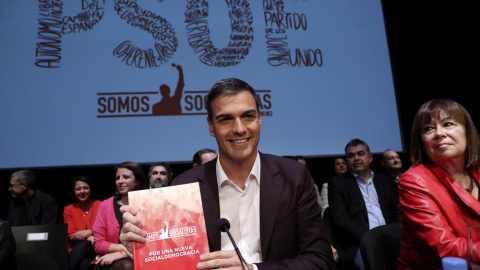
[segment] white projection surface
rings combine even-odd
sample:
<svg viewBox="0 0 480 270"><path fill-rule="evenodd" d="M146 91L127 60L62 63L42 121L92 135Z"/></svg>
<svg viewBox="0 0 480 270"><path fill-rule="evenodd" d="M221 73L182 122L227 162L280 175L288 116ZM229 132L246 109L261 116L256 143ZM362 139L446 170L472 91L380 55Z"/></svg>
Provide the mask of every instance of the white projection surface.
<svg viewBox="0 0 480 270"><path fill-rule="evenodd" d="M403 151L402 141L383 15L380 0L355 1L351 0L326 1L314 0L137 0L0 0L0 8L0 79L0 168L46 167L115 164L128 160L143 163L158 161L177 162L191 161L194 152L202 148L217 148L215 139L209 135L204 97L216 81L229 77L244 79L258 92L262 105L262 128L259 148L261 152L282 155L324 156L342 154L347 141L357 137L367 141L374 153L390 148Z"/></svg>

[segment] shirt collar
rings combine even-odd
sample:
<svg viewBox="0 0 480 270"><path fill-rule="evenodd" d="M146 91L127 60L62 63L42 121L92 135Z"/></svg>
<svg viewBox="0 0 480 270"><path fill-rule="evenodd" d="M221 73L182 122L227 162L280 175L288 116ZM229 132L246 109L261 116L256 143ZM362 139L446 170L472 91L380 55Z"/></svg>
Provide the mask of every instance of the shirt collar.
<svg viewBox="0 0 480 270"><path fill-rule="evenodd" d="M257 150L257 153L256 158L251 170L247 179L257 180L259 186L260 184L260 169L261 167L259 153ZM217 159L216 164L216 172L218 189L220 190L221 186L224 181L230 181L224 171L220 163L220 155Z"/></svg>
<svg viewBox="0 0 480 270"><path fill-rule="evenodd" d="M373 181L374 175L374 173L371 169L370 172L370 179L367 179L367 181L360 176L352 172L353 175L356 180L358 181L360 180L366 183L370 182L368 181Z"/></svg>

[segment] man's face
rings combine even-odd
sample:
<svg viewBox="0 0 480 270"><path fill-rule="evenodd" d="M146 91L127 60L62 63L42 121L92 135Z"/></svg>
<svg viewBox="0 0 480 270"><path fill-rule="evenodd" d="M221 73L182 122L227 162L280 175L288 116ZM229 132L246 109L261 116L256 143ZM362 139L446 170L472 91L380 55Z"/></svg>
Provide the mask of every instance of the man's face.
<svg viewBox="0 0 480 270"><path fill-rule="evenodd" d="M253 164L257 154L257 148L260 138L261 118L257 110L254 98L249 91L243 91L233 96L220 96L213 100L211 106L213 119L208 119L209 128L211 136L215 137L219 148L220 162L233 162L237 163L250 162Z"/></svg>
<svg viewBox="0 0 480 270"><path fill-rule="evenodd" d="M217 156L217 154L215 153L209 152L207 153L203 153L202 156L201 161L202 159L201 164L203 164L216 158Z"/></svg>
<svg viewBox="0 0 480 270"><path fill-rule="evenodd" d="M25 192L25 184L22 184L17 181L18 177L16 176L15 176L10 179L10 185L9 190L13 198L18 198L22 195L21 194Z"/></svg>
<svg viewBox="0 0 480 270"><path fill-rule="evenodd" d="M394 150L389 150L384 153L383 161L384 166L388 169L394 169L398 170L401 169L402 165L402 162L397 152L393 151Z"/></svg>
<svg viewBox="0 0 480 270"><path fill-rule="evenodd" d="M168 183L166 182L168 181L167 172L166 168L163 166L155 166L152 170L150 180L150 186L155 188L167 186Z"/></svg>
<svg viewBox="0 0 480 270"><path fill-rule="evenodd" d="M346 152L347 164L348 168L351 172L356 174L360 174L369 170L370 169L370 165L373 159L372 155L369 154L365 146L361 144L358 144L360 145L348 147Z"/></svg>

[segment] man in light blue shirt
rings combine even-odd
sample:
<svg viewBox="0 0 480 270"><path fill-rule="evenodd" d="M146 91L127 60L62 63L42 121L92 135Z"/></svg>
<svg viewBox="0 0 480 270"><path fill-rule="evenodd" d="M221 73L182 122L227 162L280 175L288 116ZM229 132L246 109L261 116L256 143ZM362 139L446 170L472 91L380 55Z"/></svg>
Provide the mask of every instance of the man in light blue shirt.
<svg viewBox="0 0 480 270"><path fill-rule="evenodd" d="M364 269L363 262L359 250L360 242L364 234L369 230L375 227L395 222L399 222L398 203L398 193L389 176L375 173L369 169L373 158L367 143L359 139L354 139L349 142L345 148L346 160L347 166L349 171L333 178L329 181L328 190L329 209L332 222L333 236L333 240L339 254L339 269Z"/></svg>

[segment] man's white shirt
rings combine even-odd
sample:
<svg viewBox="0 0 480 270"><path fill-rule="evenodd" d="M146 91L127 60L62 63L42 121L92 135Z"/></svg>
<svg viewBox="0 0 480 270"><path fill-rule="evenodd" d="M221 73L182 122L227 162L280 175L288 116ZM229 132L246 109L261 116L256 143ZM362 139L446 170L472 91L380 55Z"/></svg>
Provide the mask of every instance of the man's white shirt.
<svg viewBox="0 0 480 270"><path fill-rule="evenodd" d="M257 156L250 173L245 182L245 190L243 190L228 179L220 163L220 158L217 159L216 174L219 193L220 217L229 220L230 224L230 231L245 261L250 264L262 262L261 254L260 233L260 177L261 167L259 155L257 151ZM227 234L222 232L221 235L221 250L235 250Z"/></svg>

